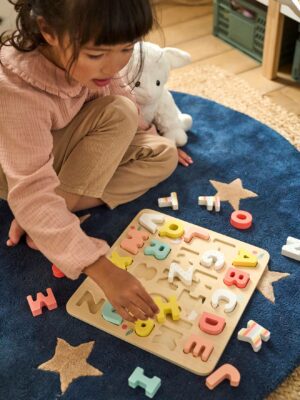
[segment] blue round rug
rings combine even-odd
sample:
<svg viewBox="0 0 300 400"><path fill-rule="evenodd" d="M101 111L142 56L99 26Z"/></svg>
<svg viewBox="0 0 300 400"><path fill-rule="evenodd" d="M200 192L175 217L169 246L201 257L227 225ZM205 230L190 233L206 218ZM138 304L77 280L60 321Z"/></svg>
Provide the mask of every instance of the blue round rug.
<svg viewBox="0 0 300 400"><path fill-rule="evenodd" d="M166 213L265 249L269 252L271 257L269 269L274 272L290 274L283 277L280 273L268 289L273 288L274 302L268 299L265 292L256 291L246 309L218 365L233 363L241 373L240 387L232 388L226 380L211 392L205 385L205 379L189 372L111 336L68 315L64 305L82 282L83 277L76 281L52 277L51 265L41 254L30 249L23 243L12 249L6 247L6 240L12 216L6 202L0 202L1 233L0 254L1 258L0 279L0 399L53 400L61 397L59 375L37 369L39 365L51 359L56 347L57 338L61 338L73 346L92 341L96 341L88 359L89 364L102 371L104 376L81 377L72 382L61 398L68 400L109 400L146 398L143 389L131 389L128 385L128 378L137 365L142 367L148 377L159 376L163 383L154 399L225 399L262 400L299 364L300 358L300 273L299 262L282 256L281 249L289 235L300 240L300 214L299 210L300 188L300 153L282 137L270 128L247 116L210 101L186 94L174 93L175 100L181 109L193 116L194 122L186 150L194 158L194 164L187 168L179 166L173 176L134 202L111 211L103 207L91 210L92 215L82 226L89 235L105 238L111 245L137 213L144 208L158 209L157 198L169 195L173 190L178 193L180 210L164 209ZM211 213L196 204L199 195L214 195L216 190L209 180L229 184L239 178L244 188L259 195L240 200L240 209L247 210L253 215L254 223L251 229L244 231L235 230L229 223L232 207L229 202L222 202L221 213ZM255 354L249 345L236 340L238 330L246 326L248 319L254 319L271 332L271 339ZM45 310L41 316L34 318L31 314L26 299L27 295L45 291L48 286L52 288L59 306L55 311Z"/></svg>

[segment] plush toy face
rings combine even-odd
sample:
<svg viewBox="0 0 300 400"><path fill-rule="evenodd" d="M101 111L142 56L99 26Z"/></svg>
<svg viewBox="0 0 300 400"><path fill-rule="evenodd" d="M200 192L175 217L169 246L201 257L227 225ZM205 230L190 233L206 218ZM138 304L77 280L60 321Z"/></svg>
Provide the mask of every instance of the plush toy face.
<svg viewBox="0 0 300 400"><path fill-rule="evenodd" d="M162 49L157 46L151 47L144 43L143 50L143 68L140 74L137 75L136 68L133 67L129 69L128 75L130 82L133 80L131 86L133 89L137 102L141 105L153 103L158 101L162 94L165 83L166 84L169 74L170 67L165 57ZM133 62L136 63L140 58L139 46L135 47Z"/></svg>

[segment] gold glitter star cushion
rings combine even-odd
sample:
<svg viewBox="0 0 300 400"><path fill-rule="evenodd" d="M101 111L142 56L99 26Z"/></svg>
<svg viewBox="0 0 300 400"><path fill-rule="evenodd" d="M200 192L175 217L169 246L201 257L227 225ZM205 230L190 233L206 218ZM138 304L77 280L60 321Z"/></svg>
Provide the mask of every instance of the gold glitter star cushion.
<svg viewBox="0 0 300 400"><path fill-rule="evenodd" d="M57 338L57 343L54 356L48 361L38 366L38 369L46 371L55 372L60 375L61 390L63 394L74 380L80 377L89 376L100 376L104 374L101 371L95 368L87 362L87 360L93 348L95 342L94 341L74 346L71 345L61 338Z"/></svg>

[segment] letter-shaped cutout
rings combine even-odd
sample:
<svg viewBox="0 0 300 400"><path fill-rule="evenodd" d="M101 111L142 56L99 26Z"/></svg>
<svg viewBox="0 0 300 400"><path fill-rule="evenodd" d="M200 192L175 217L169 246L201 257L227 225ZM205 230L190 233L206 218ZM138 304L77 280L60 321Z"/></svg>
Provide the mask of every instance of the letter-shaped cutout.
<svg viewBox="0 0 300 400"><path fill-rule="evenodd" d="M227 271L224 277L223 281L227 286L231 286L234 285L239 288L245 288L250 280L250 276L247 272L239 270L235 268L230 267Z"/></svg>
<svg viewBox="0 0 300 400"><path fill-rule="evenodd" d="M202 265L208 268L214 265L214 270L218 271L222 269L225 263L225 258L223 253L219 251L215 250L209 250L204 252L202 256L200 261L201 265Z"/></svg>
<svg viewBox="0 0 300 400"><path fill-rule="evenodd" d="M240 380L240 374L239 372L233 365L229 364L224 364L216 370L210 375L206 378L206 386L211 390L212 390L224 380L227 379L230 381L230 386L235 387L239 386Z"/></svg>
<svg viewBox="0 0 300 400"><path fill-rule="evenodd" d="M238 252L238 256L234 259L232 263L234 266L247 267L256 267L257 263L258 263L257 258L256 256L247 251L243 249L240 249Z"/></svg>
<svg viewBox="0 0 300 400"><path fill-rule="evenodd" d="M42 309L44 306L48 308L48 310L52 310L57 308L57 303L55 297L51 288L46 288L47 296L40 292L37 295L35 302L30 294L26 297L33 316L37 316L42 314Z"/></svg>
<svg viewBox="0 0 300 400"><path fill-rule="evenodd" d="M153 234L157 231L158 228L156 224L160 224L164 223L165 219L163 215L158 214L154 213L144 213L139 217L139 221L140 225L141 225Z"/></svg>
<svg viewBox="0 0 300 400"><path fill-rule="evenodd" d="M184 229L182 223L176 220L174 220L166 223L159 231L159 236L165 237L164 236L174 239L182 237L184 233Z"/></svg>
<svg viewBox="0 0 300 400"><path fill-rule="evenodd" d="M127 256L123 257L118 254L118 252L114 251L111 256L110 259L111 260L113 264L122 269L127 270L127 267L131 265L133 263L133 259L132 258Z"/></svg>
<svg viewBox="0 0 300 400"><path fill-rule="evenodd" d="M155 239L152 239L149 246L144 249L144 254L147 255L153 256L157 259L160 260L164 260L169 254L171 250L171 247L167 244Z"/></svg>
<svg viewBox="0 0 300 400"><path fill-rule="evenodd" d="M204 332L213 335L218 335L224 330L226 323L224 318L205 312L204 311L199 320L198 327Z"/></svg>
<svg viewBox="0 0 300 400"><path fill-rule="evenodd" d="M109 322L115 325L119 325L122 323L123 319L114 309L114 307L107 301L105 301L102 308L101 313L104 319Z"/></svg>
<svg viewBox="0 0 300 400"><path fill-rule="evenodd" d="M205 339L195 334L193 334L189 337L188 341L185 344L183 349L184 353L187 353L192 352L194 357L196 357L200 356L202 361L206 362L209 358L214 348L213 343L207 339Z"/></svg>
<svg viewBox="0 0 300 400"><path fill-rule="evenodd" d="M142 247L144 245L144 241L145 241L149 238L149 234L147 232L143 231L139 231L133 226L132 225L127 233L127 238L122 240L120 244L120 247L129 252L132 254L136 255L138 253L138 249Z"/></svg>
<svg viewBox="0 0 300 400"><path fill-rule="evenodd" d="M270 338L270 331L269 331L263 327L252 320L249 320L247 324L247 328L242 328L238 333L238 339L242 341L249 342L251 345L254 351L257 352L261 349L262 344L262 340L267 342Z"/></svg>
<svg viewBox="0 0 300 400"><path fill-rule="evenodd" d="M155 325L154 326L154 321L151 319L149 319L145 321L143 320L138 320L136 321L134 326L135 332L138 336L145 337L149 336L153 329Z"/></svg>
<svg viewBox="0 0 300 400"><path fill-rule="evenodd" d="M224 309L225 312L228 313L232 312L236 306L237 302L237 296L232 292L226 289L221 288L216 290L212 293L211 304L213 308L217 308L220 300L224 300L228 302L225 306Z"/></svg>
<svg viewBox="0 0 300 400"><path fill-rule="evenodd" d="M188 270L184 270L178 263L174 262L170 264L170 267L168 277L168 282L171 283L173 282L175 277L177 276L183 282L187 285L190 286L192 283L193 276L194 270L194 266L190 266Z"/></svg>
<svg viewBox="0 0 300 400"><path fill-rule="evenodd" d="M168 298L168 302L164 302L161 298L156 296L155 298L154 296L154 301L158 307L160 311L156 316L158 322L160 323L164 323L166 319L166 314L171 314L173 320L175 321L180 319L180 312L178 304L175 296L171 296Z"/></svg>
<svg viewBox="0 0 300 400"><path fill-rule="evenodd" d="M287 239L286 246L285 244L282 248L281 254L287 257L291 258L295 260L300 261L300 240L293 237L288 237Z"/></svg>

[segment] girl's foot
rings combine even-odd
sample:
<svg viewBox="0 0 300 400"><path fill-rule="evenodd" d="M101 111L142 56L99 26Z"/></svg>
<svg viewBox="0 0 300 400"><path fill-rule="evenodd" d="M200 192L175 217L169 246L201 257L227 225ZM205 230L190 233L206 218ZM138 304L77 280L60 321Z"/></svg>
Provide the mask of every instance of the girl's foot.
<svg viewBox="0 0 300 400"><path fill-rule="evenodd" d="M21 238L25 233L24 229L21 228L21 227L16 220L17 219L14 219L11 224L8 236L9 236L9 238L6 243L8 247L12 247L18 244ZM29 247L33 249L38 250L37 246L35 244L32 240L27 234L26 237L26 242Z"/></svg>

